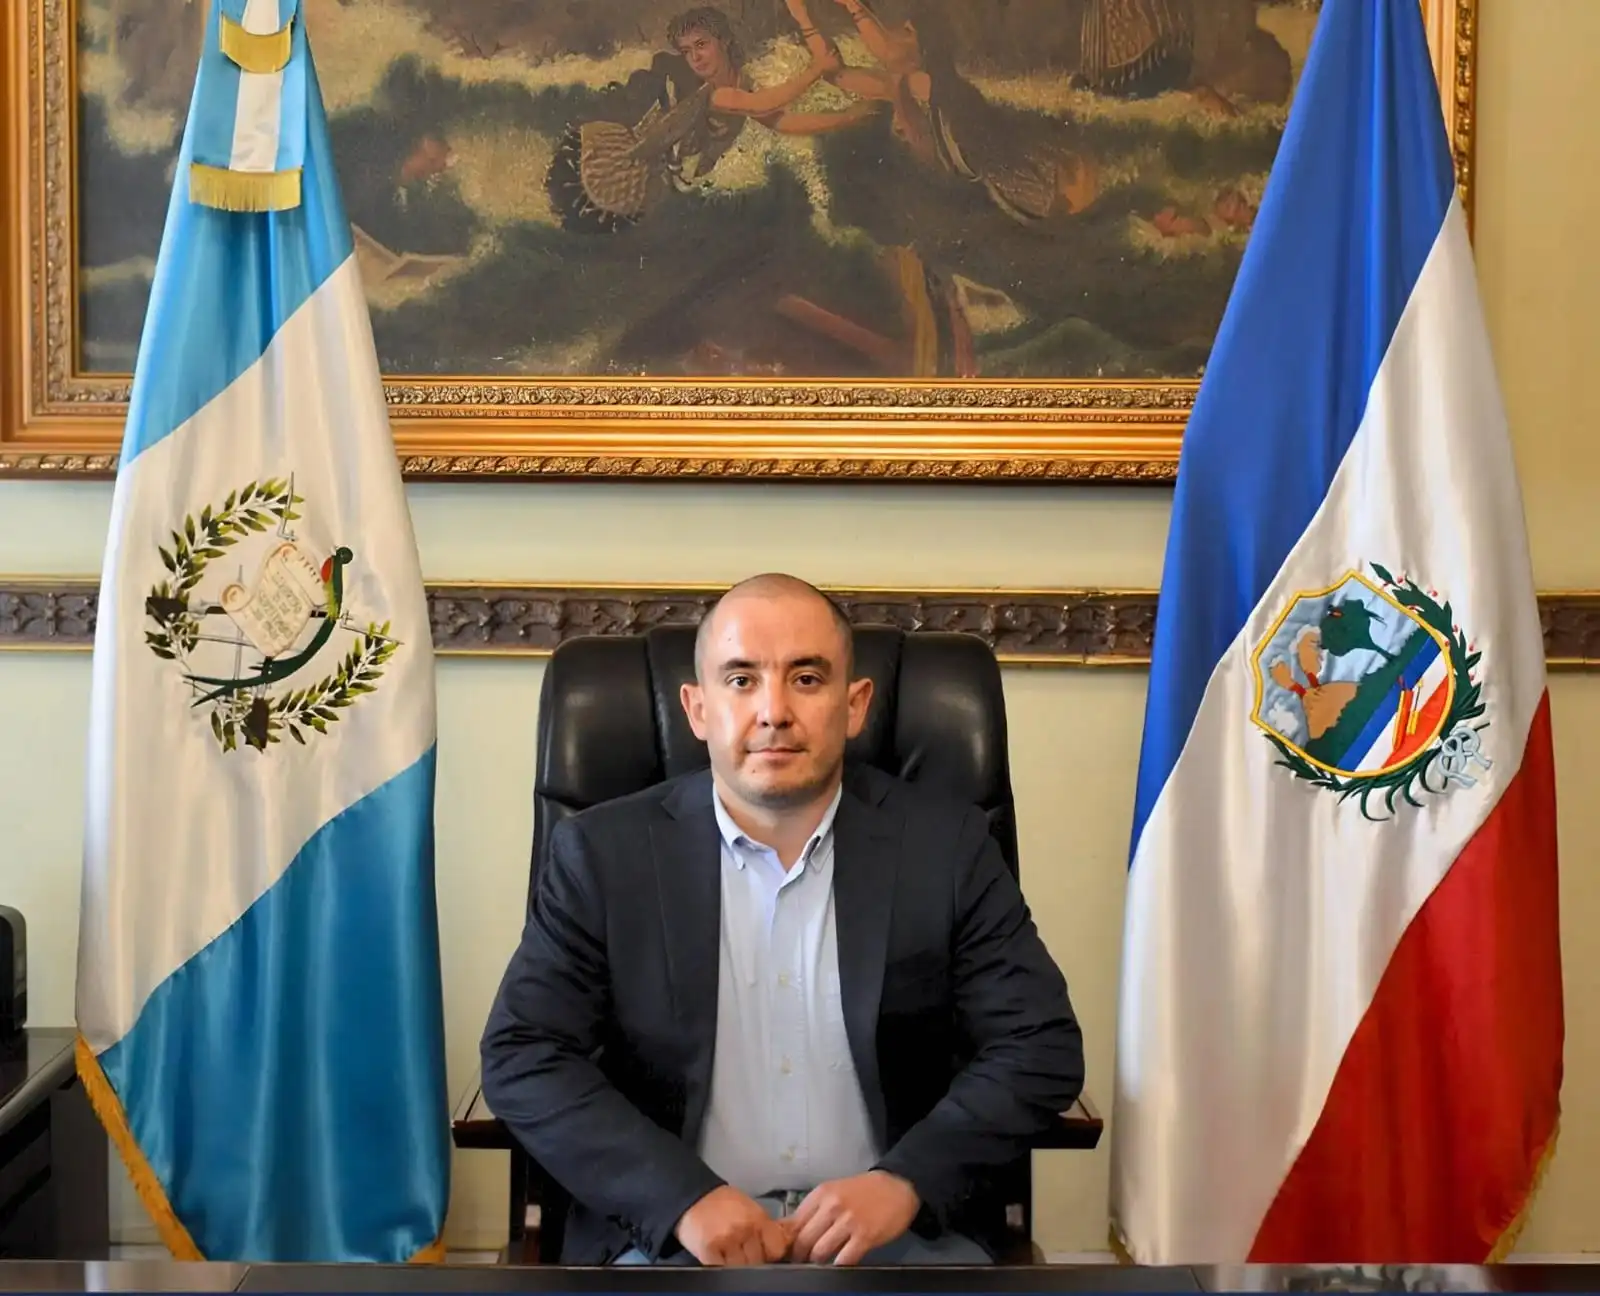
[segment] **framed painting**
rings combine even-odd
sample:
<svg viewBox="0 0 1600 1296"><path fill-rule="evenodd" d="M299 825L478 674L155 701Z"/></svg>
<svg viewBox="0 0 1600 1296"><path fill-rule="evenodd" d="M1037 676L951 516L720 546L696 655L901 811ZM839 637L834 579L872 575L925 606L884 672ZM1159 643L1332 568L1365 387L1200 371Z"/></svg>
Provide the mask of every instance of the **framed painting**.
<svg viewBox="0 0 1600 1296"><path fill-rule="evenodd" d="M1169 481L1178 447L1319 16L1320 0L591 0L560 6L508 0L309 0L304 6L404 469L409 477ZM110 474L192 82L207 0L14 0L4 18L0 236L0 474ZM1463 197L1471 214L1476 0L1421 0Z"/></svg>

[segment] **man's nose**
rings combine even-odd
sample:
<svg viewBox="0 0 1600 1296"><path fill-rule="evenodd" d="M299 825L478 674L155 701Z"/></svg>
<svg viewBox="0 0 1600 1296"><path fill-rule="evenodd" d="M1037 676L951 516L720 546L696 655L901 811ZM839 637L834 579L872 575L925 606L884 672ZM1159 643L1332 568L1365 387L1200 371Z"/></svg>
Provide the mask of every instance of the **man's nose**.
<svg viewBox="0 0 1600 1296"><path fill-rule="evenodd" d="M765 725L775 728L787 728L792 722L793 714L787 687L780 683L768 685L763 691L761 698L760 720Z"/></svg>

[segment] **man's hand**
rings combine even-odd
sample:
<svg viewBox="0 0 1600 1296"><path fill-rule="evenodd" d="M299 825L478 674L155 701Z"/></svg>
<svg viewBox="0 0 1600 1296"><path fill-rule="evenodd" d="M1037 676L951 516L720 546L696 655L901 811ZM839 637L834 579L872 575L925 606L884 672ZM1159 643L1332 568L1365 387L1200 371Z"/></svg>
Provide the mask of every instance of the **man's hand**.
<svg viewBox="0 0 1600 1296"><path fill-rule="evenodd" d="M807 1196L791 1219L798 1229L788 1255L793 1263L858 1264L869 1252L901 1236L914 1220L921 1202L911 1183L884 1171L872 1171L865 1174L822 1183Z"/></svg>
<svg viewBox="0 0 1600 1296"><path fill-rule="evenodd" d="M704 1196L686 1211L674 1228L679 1241L702 1265L761 1265L782 1260L789 1250L790 1233L754 1200L734 1187L724 1184Z"/></svg>

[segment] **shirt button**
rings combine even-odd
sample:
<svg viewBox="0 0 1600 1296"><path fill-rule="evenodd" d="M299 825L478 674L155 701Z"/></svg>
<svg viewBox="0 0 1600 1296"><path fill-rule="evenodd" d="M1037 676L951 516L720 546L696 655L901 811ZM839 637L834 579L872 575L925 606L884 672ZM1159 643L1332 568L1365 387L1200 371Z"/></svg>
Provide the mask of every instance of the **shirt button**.
<svg viewBox="0 0 1600 1296"><path fill-rule="evenodd" d="M786 1162L792 1162L794 1158L794 1153L792 1148L781 1153L781 1159Z"/></svg>
<svg viewBox="0 0 1600 1296"><path fill-rule="evenodd" d="M778 986L786 988L790 982L790 973L783 972L778 975Z"/></svg>
<svg viewBox="0 0 1600 1296"><path fill-rule="evenodd" d="M790 1075L793 1069L791 1060L787 1057L782 1059L780 1070L783 1075Z"/></svg>

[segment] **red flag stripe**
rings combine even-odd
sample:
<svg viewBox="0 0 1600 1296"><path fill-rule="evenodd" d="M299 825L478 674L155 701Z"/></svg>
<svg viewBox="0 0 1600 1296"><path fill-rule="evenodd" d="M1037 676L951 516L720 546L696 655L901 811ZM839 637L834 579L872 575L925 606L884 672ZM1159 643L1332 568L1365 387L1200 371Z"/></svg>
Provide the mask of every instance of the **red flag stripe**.
<svg viewBox="0 0 1600 1296"><path fill-rule="evenodd" d="M1556 1131L1562 1074L1563 998L1559 952L1556 808L1548 693L1534 714L1521 767L1490 814L1403 934L1336 1074L1321 1116L1266 1214L1249 1257L1251 1263L1380 1262L1483 1263L1527 1202L1538 1166Z"/></svg>

